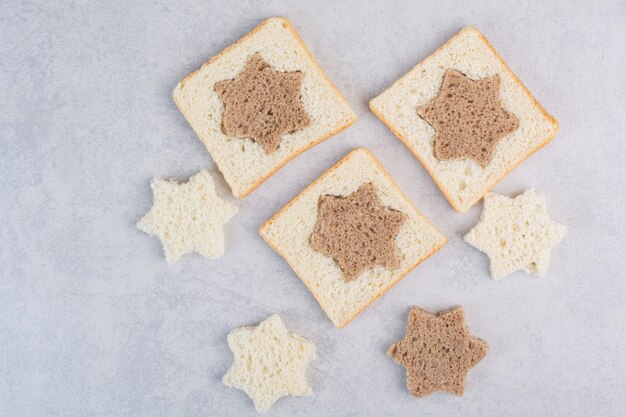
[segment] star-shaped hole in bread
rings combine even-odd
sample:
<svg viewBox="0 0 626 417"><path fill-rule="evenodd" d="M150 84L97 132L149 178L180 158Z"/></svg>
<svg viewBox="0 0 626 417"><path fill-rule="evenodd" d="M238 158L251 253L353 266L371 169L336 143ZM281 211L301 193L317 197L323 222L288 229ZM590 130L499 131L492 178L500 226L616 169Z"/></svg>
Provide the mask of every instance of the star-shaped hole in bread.
<svg viewBox="0 0 626 417"><path fill-rule="evenodd" d="M484 166L488 165L491 161L497 144L502 138L516 130L519 125L518 118L506 110L500 100L500 79L498 75L475 81L456 70L448 69L445 74L440 90L436 98L417 110L418 114L436 130L434 149L435 156L441 160L448 160L469 158Z"/></svg>
<svg viewBox="0 0 626 417"><path fill-rule="evenodd" d="M228 136L238 138L249 138L261 145L265 152L269 154L274 152L278 149L284 134L293 132L308 127L311 123L311 119L301 103L301 86L304 75L301 71L287 72L280 72L273 69L262 57L259 53L255 53L247 62L242 73L232 80L225 80L215 83L214 88L225 106L222 117L222 131Z"/></svg>
<svg viewBox="0 0 626 417"><path fill-rule="evenodd" d="M306 380L306 371L311 361L316 358L316 349L314 344L287 330L279 316L274 314L257 326L241 327L230 332L227 338L229 348L233 352L234 362L222 380L225 385L243 390L253 400L256 410L260 413L264 413L280 398L286 396L303 396L310 395L312 391Z"/></svg>
<svg viewBox="0 0 626 417"><path fill-rule="evenodd" d="M347 197L325 195L319 196L317 221L310 239L311 246L314 250L331 257L338 263L346 282L356 279L361 273L375 266L381 266L391 269L396 269L399 265L395 240L407 216L403 213L382 205L376 193L375 187L370 183L366 183Z"/></svg>
<svg viewBox="0 0 626 417"><path fill-rule="evenodd" d="M500 279L518 270L523 270L527 273L543 276L547 273L551 251L560 242L567 232L567 228L549 218L545 197L531 188L514 198L491 193L487 194L484 199L484 207L479 223L464 236L464 240L486 254L490 260L490 268L493 278Z"/></svg>
<svg viewBox="0 0 626 417"><path fill-rule="evenodd" d="M407 388L412 395L419 397L424 397L438 391L448 392L460 396L464 393L466 374L488 353L488 346L486 342L471 335L464 321L464 312L462 307L458 306L434 315L414 306L410 309L408 322L405 336L387 350L387 354L397 363L405 367L407 374Z"/></svg>
<svg viewBox="0 0 626 417"><path fill-rule="evenodd" d="M237 207L219 197L216 193L214 183L210 174L205 171L201 171L192 177L185 183L156 179L151 184L154 202L152 208L137 224L138 228L151 235L156 235L161 240L168 264L174 263L184 255L193 251L210 258L220 258L224 252L224 238L223 227L237 212Z"/></svg>

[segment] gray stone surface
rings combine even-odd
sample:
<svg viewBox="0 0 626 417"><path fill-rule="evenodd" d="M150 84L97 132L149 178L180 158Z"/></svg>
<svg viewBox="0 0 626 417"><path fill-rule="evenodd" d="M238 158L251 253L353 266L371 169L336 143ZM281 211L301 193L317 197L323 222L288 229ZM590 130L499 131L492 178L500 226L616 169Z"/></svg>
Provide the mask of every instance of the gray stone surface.
<svg viewBox="0 0 626 417"><path fill-rule="evenodd" d="M103 2L0 1L0 361L0 416L240 416L256 414L244 392L225 387L219 382L232 360L224 338L229 330L279 312L290 329L317 343L319 356L309 370L314 396L280 400L268 415L419 416L593 416L624 415L626 408L625 214L626 136L625 30L626 8L622 1L426 2L289 2L275 1ZM561 122L561 130L554 142L527 161L495 188L513 195L532 185L546 195L551 215L569 228L569 235L554 253L550 273L544 280L518 273L500 282L489 279L487 258L460 239L478 219L481 205L462 215L454 212L415 158L368 110L367 102L461 28L472 23L482 29L529 88ZM290 18L321 64L361 117L357 124L292 161L244 201L235 201L218 173L218 191L239 206L240 212L227 228L227 254L218 262L191 255L169 268L164 261L159 241L140 232L133 224L151 207L150 179L155 176L185 178L202 168L217 172L214 163L170 99L176 81L273 14ZM344 330L336 330L292 271L257 235L259 225L354 146L370 147L416 205L449 236L449 244L376 302ZM492 351L469 375L465 398L440 394L424 399L411 398L404 387L404 370L384 355L385 349L403 334L408 306L413 303L433 311L463 304L472 332L488 341Z"/></svg>

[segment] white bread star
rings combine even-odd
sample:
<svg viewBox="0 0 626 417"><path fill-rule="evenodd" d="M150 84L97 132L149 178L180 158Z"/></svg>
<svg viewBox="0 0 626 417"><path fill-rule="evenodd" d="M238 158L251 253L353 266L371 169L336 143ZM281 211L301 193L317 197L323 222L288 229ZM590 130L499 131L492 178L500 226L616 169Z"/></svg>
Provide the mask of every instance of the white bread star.
<svg viewBox="0 0 626 417"><path fill-rule="evenodd" d="M223 225L229 221L238 211L236 206L220 198L216 193L214 183L210 173L201 170L185 183L156 179L152 181L151 186L153 193L154 203L151 209L137 224L138 228L151 235L156 235L161 240L168 264L172 264L185 254L195 251L206 257L213 258L220 258L224 252L224 240Z"/></svg>
<svg viewBox="0 0 626 417"><path fill-rule="evenodd" d="M310 395L312 391L306 380L306 371L310 362L316 358L316 349L313 343L302 338L287 330L278 315L274 314L258 325L238 328L230 332L227 338L229 347L234 356L234 362L222 380L225 385L243 390L253 400L256 410L260 413L264 413L280 398L284 396L301 396Z"/></svg>
<svg viewBox="0 0 626 417"><path fill-rule="evenodd" d="M548 269L551 251L560 242L567 232L567 228L548 217L545 197L533 189L528 189L524 193L512 198L489 192L484 199L484 207L479 223L464 236L464 240L486 254L490 259L490 269L493 279L500 279L515 271L520 270L540 276L544 276Z"/></svg>

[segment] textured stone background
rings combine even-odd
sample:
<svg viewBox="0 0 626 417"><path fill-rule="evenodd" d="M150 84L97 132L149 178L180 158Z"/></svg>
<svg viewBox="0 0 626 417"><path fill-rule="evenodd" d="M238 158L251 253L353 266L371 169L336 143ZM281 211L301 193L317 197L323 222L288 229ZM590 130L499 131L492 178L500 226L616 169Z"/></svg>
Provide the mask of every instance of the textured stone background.
<svg viewBox="0 0 626 417"><path fill-rule="evenodd" d="M626 411L625 196L626 153L625 82L626 7L622 1L426 2L357 2L207 1L155 2L5 1L0 1L0 338L0 416L234 416L255 415L244 392L224 387L219 381L232 360L224 338L230 329L279 313L291 329L317 343L319 356L310 369L313 397L282 399L268 414L280 416L484 415L489 416L623 415ZM488 278L488 259L459 238L478 220L480 205L463 215L454 212L414 157L368 110L367 102L460 29L472 23L482 29L534 94L562 123L555 141L523 164L495 189L513 195L532 185L547 196L551 215L569 228L569 235L554 253L549 277L542 279L518 273L499 283ZM178 80L273 14L289 17L326 71L361 117L355 126L296 158L244 201L234 200L206 151L175 107L170 94ZM411 199L450 238L450 243L374 304L344 330L336 330L292 271L256 234L260 224L348 151L362 144L373 150ZM424 399L413 399L404 388L404 371L384 355L385 348L403 334L408 306L414 304L433 310L463 304L472 331L489 342L492 351L469 375L465 398L441 394ZM227 253L219 262L189 255L171 268L164 262L159 241L140 232L133 224L151 207L150 179L155 176L185 178L202 168L215 172L221 194L237 204L241 212L227 228Z"/></svg>

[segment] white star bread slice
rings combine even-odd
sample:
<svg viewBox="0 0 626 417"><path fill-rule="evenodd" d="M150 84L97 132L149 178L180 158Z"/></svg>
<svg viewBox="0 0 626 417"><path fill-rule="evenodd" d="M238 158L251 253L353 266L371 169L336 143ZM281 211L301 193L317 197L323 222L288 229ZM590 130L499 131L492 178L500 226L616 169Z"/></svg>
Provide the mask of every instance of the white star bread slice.
<svg viewBox="0 0 626 417"><path fill-rule="evenodd" d="M528 189L524 193L512 198L492 193L487 194L484 199L484 207L479 223L464 236L464 240L486 254L490 259L490 269L493 279L500 279L518 270L523 270L528 274L543 276L547 273L551 250L560 242L567 232L567 228L549 218L545 197L533 189Z"/></svg>
<svg viewBox="0 0 626 417"><path fill-rule="evenodd" d="M220 198L216 193L213 179L207 171L200 171L192 177L185 183L158 179L154 179L151 184L153 192L154 203L152 208L137 224L138 228L151 235L156 235L161 241L164 249L166 261L170 264L174 263L184 255L194 251L206 257L213 258L220 258L224 252L224 238L223 227L238 211L236 206Z"/></svg>
<svg viewBox="0 0 626 417"><path fill-rule="evenodd" d="M222 380L225 385L243 390L253 400L256 410L260 413L264 413L279 399L284 396L303 396L310 395L312 391L306 380L306 371L310 362L316 358L316 349L313 343L287 330L278 315L274 314L256 326L243 327L235 329L229 333L227 339L229 347L234 356L234 362Z"/></svg>

